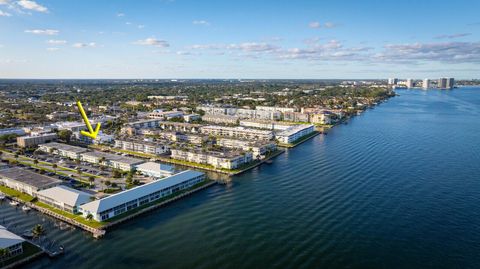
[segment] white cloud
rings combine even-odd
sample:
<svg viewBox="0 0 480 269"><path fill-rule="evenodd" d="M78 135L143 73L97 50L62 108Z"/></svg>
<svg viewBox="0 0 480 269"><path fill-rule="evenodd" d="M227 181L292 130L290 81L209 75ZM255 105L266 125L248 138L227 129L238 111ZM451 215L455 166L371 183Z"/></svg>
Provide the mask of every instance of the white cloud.
<svg viewBox="0 0 480 269"><path fill-rule="evenodd" d="M117 17L124 17L125 15L126 14L119 12L121 13L117 13Z"/></svg>
<svg viewBox="0 0 480 269"><path fill-rule="evenodd" d="M131 25L133 23L129 22L124 23L127 25Z"/></svg>
<svg viewBox="0 0 480 269"><path fill-rule="evenodd" d="M323 25L327 28L333 28L337 26L337 25L331 22L327 22Z"/></svg>
<svg viewBox="0 0 480 269"><path fill-rule="evenodd" d="M0 17L3 17L1 16L5 17L9 17L12 15L9 13L5 12L1 10L0 11Z"/></svg>
<svg viewBox="0 0 480 269"><path fill-rule="evenodd" d="M95 42L91 42L89 43L76 43L72 45L72 47L77 48L95 47L96 47L96 43Z"/></svg>
<svg viewBox="0 0 480 269"><path fill-rule="evenodd" d="M145 28L145 25L139 25L137 26L140 30L141 29Z"/></svg>
<svg viewBox="0 0 480 269"><path fill-rule="evenodd" d="M311 28L320 28L321 26L320 22L316 21L312 22L310 22L308 26Z"/></svg>
<svg viewBox="0 0 480 269"><path fill-rule="evenodd" d="M204 20L194 20L192 23L195 25L200 25L209 26L210 24L208 21Z"/></svg>
<svg viewBox="0 0 480 269"><path fill-rule="evenodd" d="M44 12L44 13L48 12L48 9L45 7L39 4L34 1L26 0L21 0L16 3L24 9L31 10L39 12Z"/></svg>
<svg viewBox="0 0 480 269"><path fill-rule="evenodd" d="M58 45L62 45L67 43L67 41L65 40L56 40L50 39L52 40L48 40L47 43L49 44Z"/></svg>
<svg viewBox="0 0 480 269"><path fill-rule="evenodd" d="M308 26L311 28L317 29L320 28L324 27L327 28L333 28L337 26L339 26L338 25L332 22L326 22L322 25L323 24L317 21L312 21L314 22L310 22Z"/></svg>
<svg viewBox="0 0 480 269"><path fill-rule="evenodd" d="M46 51L54 52L52 51L57 51L60 49L55 47L50 47L46 49L48 50Z"/></svg>
<svg viewBox="0 0 480 269"><path fill-rule="evenodd" d="M56 35L60 32L58 30L48 29L34 29L32 30L25 30L25 33L28 33L40 35Z"/></svg>
<svg viewBox="0 0 480 269"><path fill-rule="evenodd" d="M168 42L164 40L159 40L155 38L151 37L152 38L148 38L141 40L134 41L133 44L138 45L152 46L165 48L170 46Z"/></svg>

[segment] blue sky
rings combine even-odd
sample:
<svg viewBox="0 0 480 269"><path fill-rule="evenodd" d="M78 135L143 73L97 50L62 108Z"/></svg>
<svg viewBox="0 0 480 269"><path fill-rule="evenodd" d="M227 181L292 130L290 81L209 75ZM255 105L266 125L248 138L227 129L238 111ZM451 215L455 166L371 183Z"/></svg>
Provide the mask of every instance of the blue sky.
<svg viewBox="0 0 480 269"><path fill-rule="evenodd" d="M342 78L430 77L453 76L457 78L480 78L480 1L263 1L196 1L184 0L132 1L102 1L0 0L0 78L311 78L315 79Z"/></svg>

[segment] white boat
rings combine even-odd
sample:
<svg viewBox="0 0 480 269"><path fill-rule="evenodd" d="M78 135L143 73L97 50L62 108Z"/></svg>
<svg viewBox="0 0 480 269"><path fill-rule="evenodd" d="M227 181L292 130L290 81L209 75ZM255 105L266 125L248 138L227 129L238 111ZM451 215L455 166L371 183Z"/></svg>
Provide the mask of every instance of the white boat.
<svg viewBox="0 0 480 269"><path fill-rule="evenodd" d="M11 200L9 204L13 206L18 206L19 204L19 203L13 200L12 201Z"/></svg>
<svg viewBox="0 0 480 269"><path fill-rule="evenodd" d="M5 195L1 194L0 195L0 200L4 200L5 199Z"/></svg>
<svg viewBox="0 0 480 269"><path fill-rule="evenodd" d="M32 209L26 205L23 205L22 208L23 211L28 211Z"/></svg>

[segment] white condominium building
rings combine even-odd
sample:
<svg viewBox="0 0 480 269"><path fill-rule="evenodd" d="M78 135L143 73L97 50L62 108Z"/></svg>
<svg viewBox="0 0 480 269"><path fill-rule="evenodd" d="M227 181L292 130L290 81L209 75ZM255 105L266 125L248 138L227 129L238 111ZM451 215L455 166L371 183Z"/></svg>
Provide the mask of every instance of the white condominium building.
<svg viewBox="0 0 480 269"><path fill-rule="evenodd" d="M241 120L240 122L240 126L246 127L263 129L274 130L283 130L287 129L292 126L291 125L285 124L280 122L267 120L258 120L252 119L254 120Z"/></svg>
<svg viewBox="0 0 480 269"><path fill-rule="evenodd" d="M274 142L258 142L246 140L233 139L229 138L219 138L215 141L217 145L222 146L226 148L240 149L246 151L251 151L253 155L253 158L257 159L264 158L266 153L275 151L277 147Z"/></svg>
<svg viewBox="0 0 480 269"><path fill-rule="evenodd" d="M205 174L203 173L191 170L187 170L171 176L161 179L117 193L107 197L84 204L79 207L79 210L86 219L90 214L96 221L103 221L152 202L192 186L205 180Z"/></svg>
<svg viewBox="0 0 480 269"><path fill-rule="evenodd" d="M73 146L66 144L54 142L50 142L52 143L40 144L38 150L48 153L58 155L72 159L80 159L80 154L88 151L86 150L88 149L80 147L74 146Z"/></svg>
<svg viewBox="0 0 480 269"><path fill-rule="evenodd" d="M195 163L211 165L216 168L235 169L239 167L244 164L251 162L253 158L253 154L250 152L241 153L239 152L220 152L196 150L184 149L172 149L171 152L172 153L171 158L173 159L186 161Z"/></svg>
<svg viewBox="0 0 480 269"><path fill-rule="evenodd" d="M167 152L169 149L168 145L165 143L141 140L125 138L116 139L114 147L119 148L125 150L133 151L143 153L159 155Z"/></svg>
<svg viewBox="0 0 480 269"><path fill-rule="evenodd" d="M311 133L315 131L314 126L315 125L294 125L288 129L281 132L276 135L277 140L282 143L289 144L294 142L302 137Z"/></svg>
<svg viewBox="0 0 480 269"><path fill-rule="evenodd" d="M206 134L218 136L223 136L238 137L247 139L251 139L255 140L256 139L269 140L273 139L274 136L272 131L252 129L241 127L234 127L212 126L205 126L201 128L201 133Z"/></svg>

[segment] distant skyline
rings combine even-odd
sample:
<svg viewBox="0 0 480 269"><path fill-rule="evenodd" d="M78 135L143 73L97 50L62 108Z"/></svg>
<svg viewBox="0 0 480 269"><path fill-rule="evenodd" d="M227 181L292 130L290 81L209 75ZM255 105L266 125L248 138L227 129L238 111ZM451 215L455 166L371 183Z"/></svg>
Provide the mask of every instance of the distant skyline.
<svg viewBox="0 0 480 269"><path fill-rule="evenodd" d="M0 78L40 78L44 79L69 78L240 78L263 79L297 79L386 78L391 77L420 79L425 78L454 77L458 79L480 78L480 30L480 1L371 1L188 1L176 0L142 1L100 1L0 0Z"/></svg>

